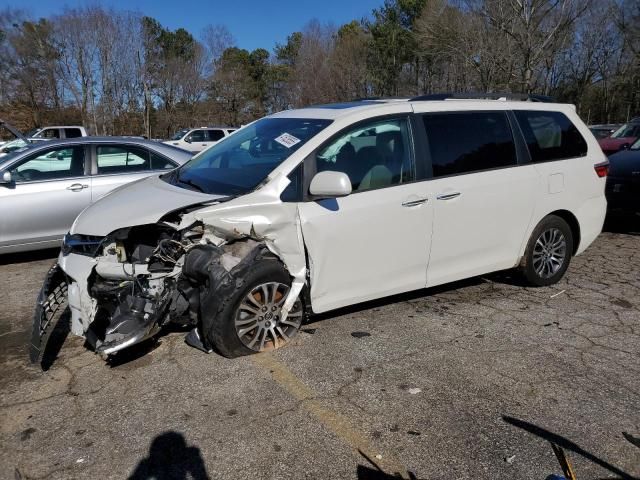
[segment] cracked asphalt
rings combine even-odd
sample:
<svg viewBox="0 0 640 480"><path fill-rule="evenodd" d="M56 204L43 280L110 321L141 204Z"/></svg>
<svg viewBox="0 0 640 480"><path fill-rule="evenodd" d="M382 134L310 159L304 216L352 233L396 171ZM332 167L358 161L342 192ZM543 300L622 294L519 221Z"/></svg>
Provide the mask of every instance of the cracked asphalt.
<svg viewBox="0 0 640 480"><path fill-rule="evenodd" d="M542 479L560 469L547 440L506 422L504 416L522 420L573 443L595 458L595 462L573 453L568 454L579 479L640 477L640 235L604 232L585 254L574 259L563 282L550 288L526 288L505 272L345 309L313 319L290 346L271 353L231 360L202 353L184 344L184 332L173 331L117 357L109 364L84 348L80 339L57 332L62 348L47 373L28 364L26 349L35 299L42 280L56 253L49 252L0 257L0 289L4 303L0 309L0 479L104 478L321 479L415 478L424 479Z"/></svg>

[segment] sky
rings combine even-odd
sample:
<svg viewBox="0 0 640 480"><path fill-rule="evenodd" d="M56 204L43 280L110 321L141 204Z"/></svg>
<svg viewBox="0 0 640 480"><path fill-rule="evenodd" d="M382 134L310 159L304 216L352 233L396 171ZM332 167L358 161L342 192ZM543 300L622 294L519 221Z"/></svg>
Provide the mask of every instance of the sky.
<svg viewBox="0 0 640 480"><path fill-rule="evenodd" d="M261 47L271 51L276 43L284 43L289 34L300 29L310 20L316 18L322 23L331 22L337 26L355 19L359 20L365 17L370 17L372 9L381 6L384 0L207 0L61 0L0 0L0 10L7 7L24 9L34 18L45 17L62 13L65 7L96 5L124 10L136 11L155 18L164 26L173 30L182 26L199 39L202 29L208 24L224 24L232 33L238 47L250 50Z"/></svg>

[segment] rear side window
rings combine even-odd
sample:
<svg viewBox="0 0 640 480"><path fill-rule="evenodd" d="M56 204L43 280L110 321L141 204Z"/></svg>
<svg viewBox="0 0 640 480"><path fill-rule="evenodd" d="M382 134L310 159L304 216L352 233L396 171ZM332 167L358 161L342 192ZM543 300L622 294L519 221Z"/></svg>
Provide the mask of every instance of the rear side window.
<svg viewBox="0 0 640 480"><path fill-rule="evenodd" d="M207 130L208 134L208 141L217 141L221 139L225 136L224 131L217 129L210 129L212 130Z"/></svg>
<svg viewBox="0 0 640 480"><path fill-rule="evenodd" d="M172 169L176 167L177 165L165 158L157 154L150 150L151 170L161 170Z"/></svg>
<svg viewBox="0 0 640 480"><path fill-rule="evenodd" d="M517 165L516 151L510 125L504 112L458 112L450 113L427 114L423 116L424 124L427 136L434 177L448 176Z"/></svg>
<svg viewBox="0 0 640 480"><path fill-rule="evenodd" d="M65 128L65 134L66 138L77 138L82 136L81 132L79 128Z"/></svg>
<svg viewBox="0 0 640 480"><path fill-rule="evenodd" d="M528 146L531 158L534 163L572 158L585 156L587 152L587 146L586 142L573 123L562 112L530 111L514 111Z"/></svg>
<svg viewBox="0 0 640 480"><path fill-rule="evenodd" d="M150 169L149 152L145 149L133 146L97 146L97 158L98 174L134 173L135 172L145 171Z"/></svg>

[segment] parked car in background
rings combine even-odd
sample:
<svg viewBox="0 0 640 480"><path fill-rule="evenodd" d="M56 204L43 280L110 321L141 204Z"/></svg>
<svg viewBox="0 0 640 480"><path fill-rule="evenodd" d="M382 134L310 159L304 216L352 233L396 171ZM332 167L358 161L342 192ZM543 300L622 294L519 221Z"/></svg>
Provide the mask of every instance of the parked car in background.
<svg viewBox="0 0 640 480"><path fill-rule="evenodd" d="M588 128L598 140L609 137L617 130L623 125L620 124L601 124L597 125L590 125Z"/></svg>
<svg viewBox="0 0 640 480"><path fill-rule="evenodd" d="M183 129L179 131L169 140L164 143L184 149L192 152L197 153L213 145L236 130L236 128L228 127L200 127L202 128Z"/></svg>
<svg viewBox="0 0 640 480"><path fill-rule="evenodd" d="M25 134L28 139L37 141L57 139L72 138L85 137L89 135L84 127L80 126L47 126L33 129Z"/></svg>
<svg viewBox="0 0 640 480"><path fill-rule="evenodd" d="M78 216L64 242L57 266L48 271L34 317L31 358L37 362L50 323L47 308L56 303L55 292L66 291L71 311L71 332L85 337L94 350L108 355L148 338L169 322L194 326L186 341L195 347L232 357L282 347L297 333L306 312L318 313L403 292L430 287L499 270L518 268L530 285L551 285L561 280L573 256L582 253L601 232L606 210L604 191L609 162L572 105L528 101L438 100L426 95L409 100L361 101L284 111L253 122L175 170L125 186L90 206Z"/></svg>
<svg viewBox="0 0 640 480"><path fill-rule="evenodd" d="M640 136L640 118L635 118L623 125L608 137L599 140L599 143L603 151L606 155L610 155L619 151L630 147Z"/></svg>
<svg viewBox="0 0 640 480"><path fill-rule="evenodd" d="M0 118L0 156L2 156L2 148L8 143L10 143L16 140L21 140L25 144L29 142L21 132L8 122Z"/></svg>
<svg viewBox="0 0 640 480"><path fill-rule="evenodd" d="M52 126L36 128L23 135L18 136L13 140L4 143L0 145L0 158L8 154L21 149L30 144L47 141L54 139L75 138L88 136L86 129L81 126Z"/></svg>
<svg viewBox="0 0 640 480"><path fill-rule="evenodd" d="M640 215L640 138L626 150L614 154L609 156L610 168L606 186L606 194L609 212L614 214L631 215Z"/></svg>
<svg viewBox="0 0 640 480"><path fill-rule="evenodd" d="M172 169L186 162L193 155L189 152L159 143L126 137L81 137L73 139L57 140L32 144L0 159L0 203L2 210L0 217L0 254L58 246L77 215L90 204L115 188L129 182L143 178L151 174Z"/></svg>

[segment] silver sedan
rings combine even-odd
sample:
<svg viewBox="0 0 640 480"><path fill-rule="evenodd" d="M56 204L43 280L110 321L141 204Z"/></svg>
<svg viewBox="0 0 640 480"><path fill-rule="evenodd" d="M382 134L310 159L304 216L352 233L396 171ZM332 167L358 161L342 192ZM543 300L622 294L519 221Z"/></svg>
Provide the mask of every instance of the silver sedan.
<svg viewBox="0 0 640 480"><path fill-rule="evenodd" d="M89 205L118 186L175 168L189 160L193 153L160 143L131 137L84 137L80 138L39 143L17 151L0 159L0 254L46 248L58 246L78 214Z"/></svg>

